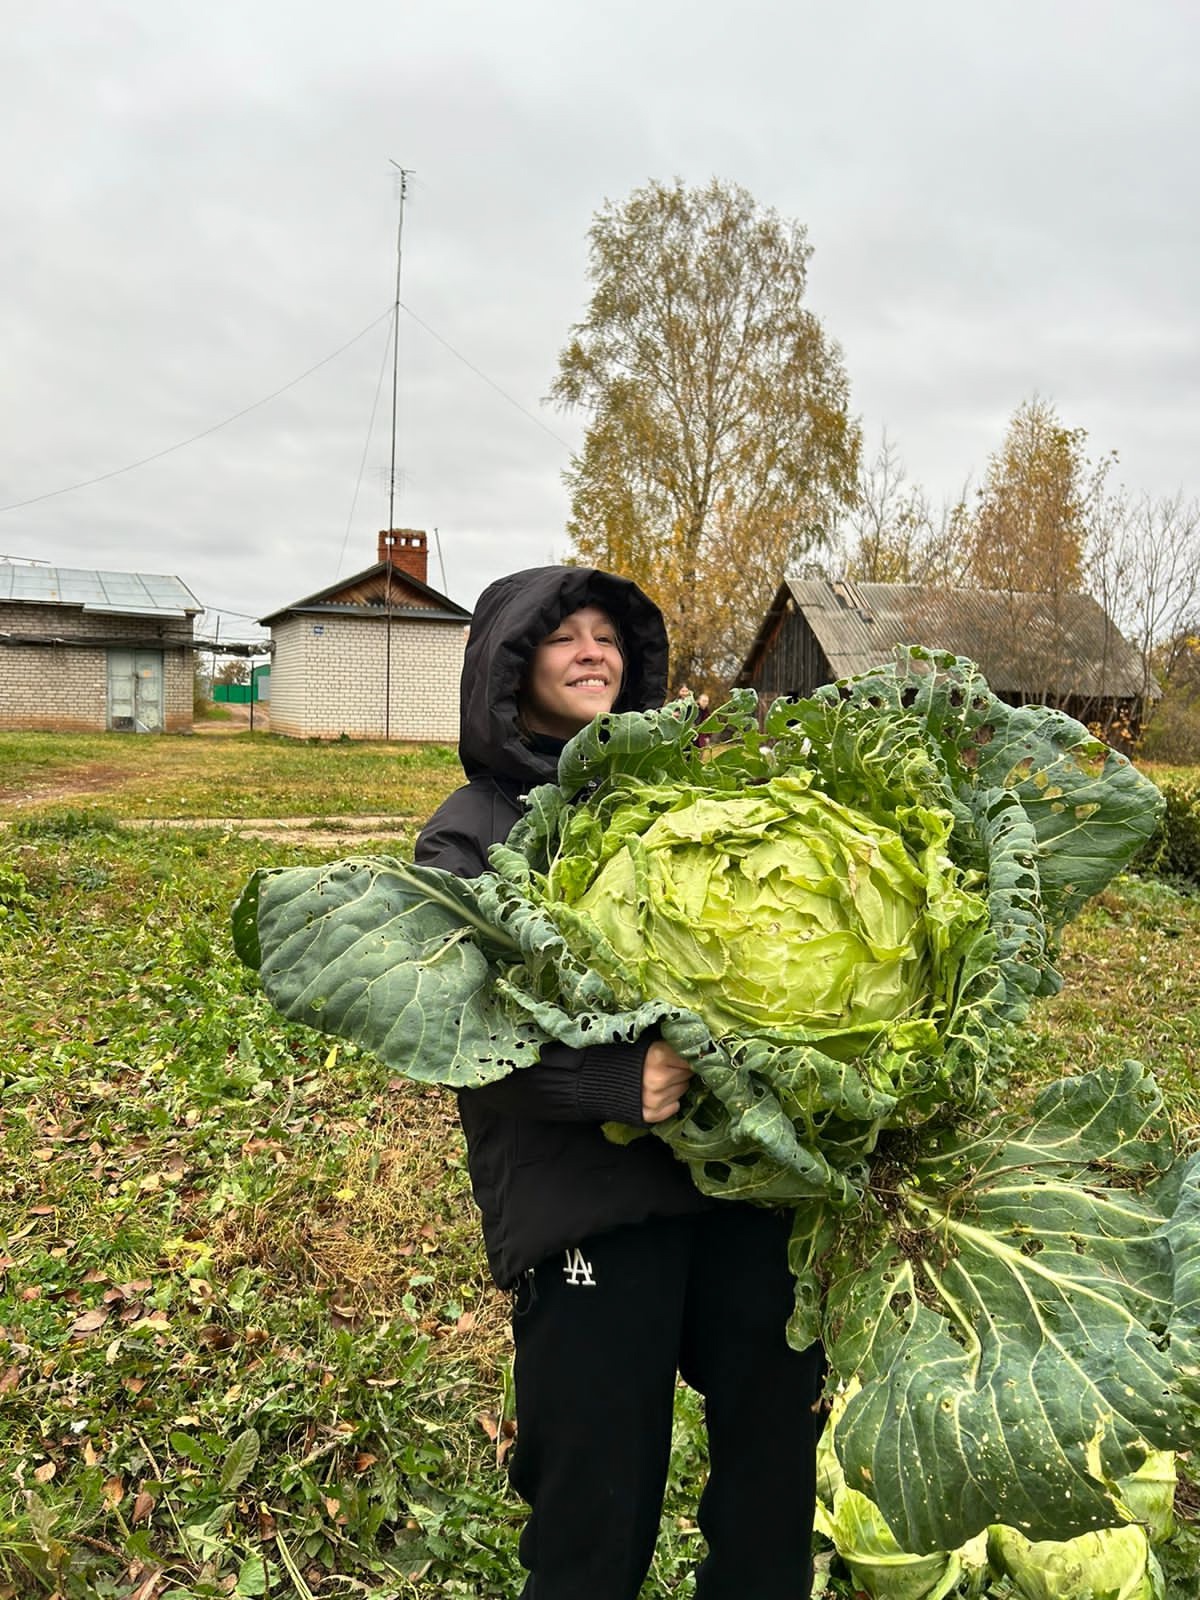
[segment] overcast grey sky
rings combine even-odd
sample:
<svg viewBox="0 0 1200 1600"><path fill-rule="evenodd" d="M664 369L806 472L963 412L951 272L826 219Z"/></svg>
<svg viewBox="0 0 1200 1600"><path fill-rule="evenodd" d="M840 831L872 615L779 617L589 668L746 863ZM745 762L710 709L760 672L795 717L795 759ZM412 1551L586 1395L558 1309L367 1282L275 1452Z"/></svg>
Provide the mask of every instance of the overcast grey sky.
<svg viewBox="0 0 1200 1600"><path fill-rule="evenodd" d="M886 427L913 476L939 498L980 473L1016 405L1038 391L1100 451L1118 449L1122 481L1155 494L1200 492L1200 206L1200 9L1190 0L721 0L343 0L336 6L305 0L45 0L11 15L0 63L4 201L0 245L0 507L0 550L54 564L179 574L207 606L259 616L371 564L387 512L397 199L389 161L414 169L405 214L400 336L397 526L438 529L447 593L467 606L494 576L566 553L564 469L583 423L544 404L561 346L587 303L586 232L594 209L650 179L733 180L810 231L809 304L841 347L869 447ZM362 337L277 398L161 459L69 493L53 492L168 449L268 396L362 333ZM250 638L253 627L227 614L220 631Z"/></svg>

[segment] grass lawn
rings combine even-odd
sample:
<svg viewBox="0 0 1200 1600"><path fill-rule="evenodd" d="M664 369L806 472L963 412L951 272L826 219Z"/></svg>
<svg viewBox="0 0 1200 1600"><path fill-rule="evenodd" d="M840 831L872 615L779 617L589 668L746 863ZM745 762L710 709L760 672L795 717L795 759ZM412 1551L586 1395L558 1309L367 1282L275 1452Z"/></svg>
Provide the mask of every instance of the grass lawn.
<svg viewBox="0 0 1200 1600"><path fill-rule="evenodd" d="M0 735L0 1095L5 1155L0 1191L0 1600L196 1600L208 1596L513 1596L520 1586L514 1546L521 1512L505 1486L503 1461L511 1442L505 1298L488 1285L451 1100L392 1078L365 1055L281 1022L232 955L229 905L255 865L317 862L338 851L306 840L260 842L216 829L132 828L146 818L391 816L390 850L409 852L415 828L458 779L450 751L348 744L311 747L260 735L160 738ZM1071 930L1063 957L1065 992L1039 1009L1026 1065L1029 1081L1134 1055L1155 1066L1182 1130L1200 1131L1200 899L1151 880L1121 879ZM685 1576L700 1546L692 1515L700 1474L698 1405L682 1390L668 1510L647 1597L691 1591Z"/></svg>
<svg viewBox="0 0 1200 1600"><path fill-rule="evenodd" d="M434 803L459 780L457 754L449 747L389 745L371 742L309 743L266 734L222 732L200 736L62 735L0 732L0 810L91 799L120 819L255 818L289 817L336 818L359 814L382 814L420 824Z"/></svg>

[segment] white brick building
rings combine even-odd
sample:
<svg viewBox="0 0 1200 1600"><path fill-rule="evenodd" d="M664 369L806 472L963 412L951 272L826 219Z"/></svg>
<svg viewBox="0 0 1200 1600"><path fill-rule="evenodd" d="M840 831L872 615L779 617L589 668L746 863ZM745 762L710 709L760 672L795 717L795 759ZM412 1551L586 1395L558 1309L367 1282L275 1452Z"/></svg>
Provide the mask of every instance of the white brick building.
<svg viewBox="0 0 1200 1600"><path fill-rule="evenodd" d="M0 563L0 728L57 731L190 731L193 713L193 620L203 607L177 577Z"/></svg>
<svg viewBox="0 0 1200 1600"><path fill-rule="evenodd" d="M379 559L373 567L260 620L272 634L271 731L295 737L340 737L455 742L458 736L459 684L470 613L426 584L427 546L425 534L414 530L390 530L379 534Z"/></svg>

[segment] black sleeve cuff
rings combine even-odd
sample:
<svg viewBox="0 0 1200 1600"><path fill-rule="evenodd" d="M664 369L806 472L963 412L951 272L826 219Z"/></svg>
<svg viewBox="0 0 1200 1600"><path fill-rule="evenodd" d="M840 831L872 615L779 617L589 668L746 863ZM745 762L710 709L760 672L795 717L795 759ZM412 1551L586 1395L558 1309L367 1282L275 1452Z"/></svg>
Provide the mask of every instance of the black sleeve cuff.
<svg viewBox="0 0 1200 1600"><path fill-rule="evenodd" d="M593 1045L583 1051L577 1081L577 1101L581 1115L585 1120L616 1121L637 1127L644 1126L642 1111L642 1072L649 1039L643 1038L631 1044Z"/></svg>

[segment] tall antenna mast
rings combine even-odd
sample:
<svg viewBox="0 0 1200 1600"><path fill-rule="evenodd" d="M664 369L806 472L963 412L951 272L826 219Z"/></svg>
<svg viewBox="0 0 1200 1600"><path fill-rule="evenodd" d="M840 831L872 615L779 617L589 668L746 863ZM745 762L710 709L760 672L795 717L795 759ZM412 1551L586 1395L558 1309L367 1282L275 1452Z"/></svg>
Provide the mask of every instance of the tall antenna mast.
<svg viewBox="0 0 1200 1600"><path fill-rule="evenodd" d="M395 529L394 506L396 482L396 457L398 402L398 349L404 213L408 181L414 169L405 169L392 159L391 163L399 176L399 212L397 232L395 296L393 311L393 356L391 434L391 453L389 485L388 530Z"/></svg>
<svg viewBox="0 0 1200 1600"><path fill-rule="evenodd" d="M391 164L399 176L399 211L397 231L395 297L393 311L393 354L390 471L388 509L388 560L385 585L384 740L390 740L392 611L391 602L392 559L392 534L395 528L394 506L396 481L397 408L398 396L398 351L404 210L408 180L412 172L391 159Z"/></svg>

